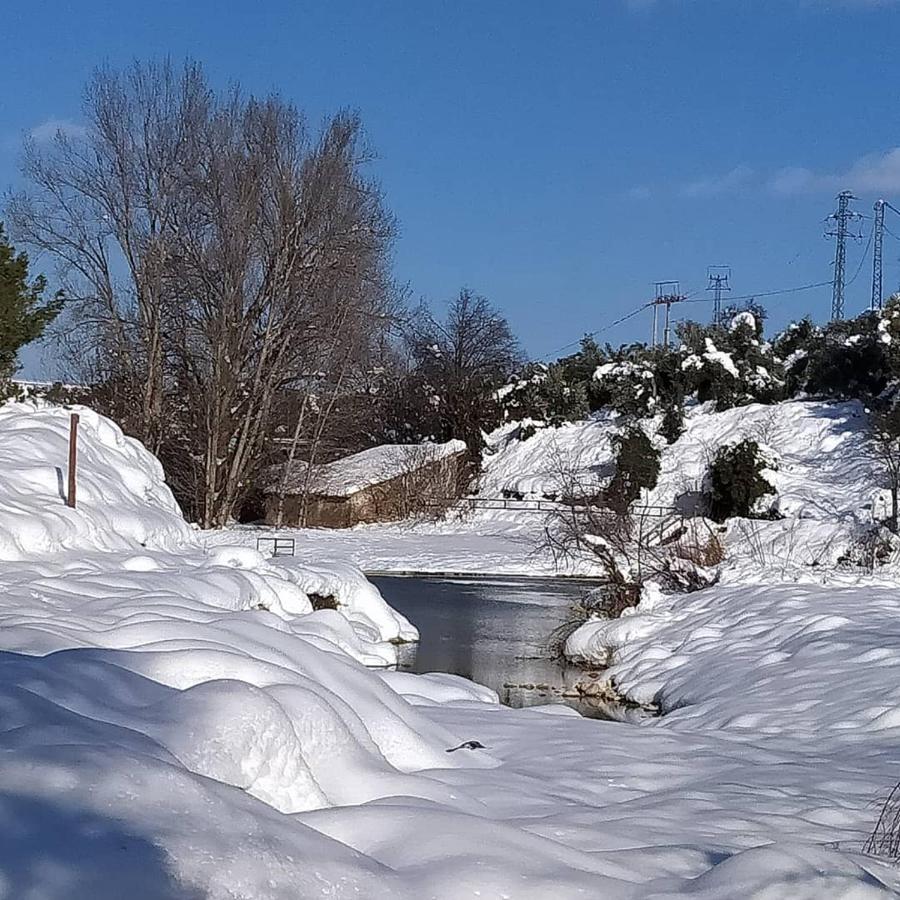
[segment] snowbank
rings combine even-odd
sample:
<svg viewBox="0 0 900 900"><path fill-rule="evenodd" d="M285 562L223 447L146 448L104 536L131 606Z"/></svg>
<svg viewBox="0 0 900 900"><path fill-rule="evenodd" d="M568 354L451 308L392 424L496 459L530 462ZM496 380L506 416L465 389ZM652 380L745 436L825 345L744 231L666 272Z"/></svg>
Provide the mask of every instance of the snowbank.
<svg viewBox="0 0 900 900"><path fill-rule="evenodd" d="M449 676L371 670L358 660L381 662L387 633L403 636L405 624L380 605L356 570L324 561L314 547L302 548L312 559L265 561L250 547L199 548L175 511L141 450L115 476L90 472L106 457L103 421L85 433L98 455L85 474L103 491L121 491L122 530L113 534L103 503L89 502L70 519L46 484L46 461L35 444L35 506L19 463L0 505L10 557L0 571L0 897L271 900L305 897L460 900L475 896L525 900L699 896L707 900L888 897L900 892L900 874L855 852L875 817L869 801L896 780L896 748L900 735L900 600L890 588L726 585L682 599L648 595L640 608L597 640L616 656L612 676L632 696L659 699L670 714L639 726L500 707L492 693ZM31 408L12 432L58 430L52 415ZM125 486L134 469L148 472L145 516ZM38 551L10 531L14 505L40 538ZM340 609L309 612L312 593L336 597Z"/></svg>
<svg viewBox="0 0 900 900"><path fill-rule="evenodd" d="M340 629L342 647L361 660L379 665L396 663L396 655L388 642L416 640L418 632L404 617L392 610L359 570L346 563L330 566L315 563L275 566L250 547L215 546L206 557L197 534L185 521L165 481L161 463L138 442L126 436L113 422L84 407L63 408L38 401L0 405L0 561L44 560L48 555L131 551L117 563L131 572L171 566L171 558L154 556L152 550L198 557L195 563L205 566L206 584L226 580L230 587L222 592L234 609L266 608L287 619L311 612L307 595L317 593L335 596L354 630ZM77 504L74 510L65 505L70 412L79 414ZM204 600L219 606L224 600L215 588ZM202 582L186 578L189 594ZM242 571L238 578L230 569Z"/></svg>
<svg viewBox="0 0 900 900"><path fill-rule="evenodd" d="M79 416L77 509L65 506L70 410L37 402L0 405L0 560L17 560L68 550L122 550L143 547L173 550L183 546L196 546L196 541L166 484L160 463L138 442L125 436L116 424L84 407L71 407Z"/></svg>

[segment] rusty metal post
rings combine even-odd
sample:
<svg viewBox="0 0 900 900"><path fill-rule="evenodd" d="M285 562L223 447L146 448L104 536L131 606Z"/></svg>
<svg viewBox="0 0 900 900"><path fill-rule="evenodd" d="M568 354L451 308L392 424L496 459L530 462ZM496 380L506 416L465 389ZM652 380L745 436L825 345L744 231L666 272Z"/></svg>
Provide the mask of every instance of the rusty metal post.
<svg viewBox="0 0 900 900"><path fill-rule="evenodd" d="M66 505L71 508L75 508L76 504L77 457L77 440L79 417L78 413L71 413L70 420L69 451L68 458L68 488L66 500Z"/></svg>

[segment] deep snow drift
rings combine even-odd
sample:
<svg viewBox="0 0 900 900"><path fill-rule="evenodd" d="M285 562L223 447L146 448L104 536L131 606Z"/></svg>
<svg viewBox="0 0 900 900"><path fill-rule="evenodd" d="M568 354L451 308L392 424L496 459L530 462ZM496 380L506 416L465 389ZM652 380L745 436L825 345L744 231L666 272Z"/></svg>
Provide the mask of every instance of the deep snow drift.
<svg viewBox="0 0 900 900"><path fill-rule="evenodd" d="M386 633L403 626L364 589L357 570L326 563L308 543L304 561L265 562L249 547L202 548L179 519L152 460L107 422L83 414L85 502L74 514L65 510L54 480L67 420L65 411L20 406L0 419L4 463L0 515L9 557L0 573L0 897L104 900L345 898L566 900L573 898L753 897L784 900L894 896L900 881L893 868L854 853L876 815L869 802L897 778L900 635L893 593L885 589L724 586L685 598L660 598L631 618L651 620L617 647L616 676L627 691L662 697L675 713L640 725L585 720L561 707L512 711L461 679L380 671L364 667L358 657L380 659ZM341 611L310 612L308 592L346 599ZM486 749L446 751L474 739ZM120 519L103 519L111 503Z"/></svg>
<svg viewBox="0 0 900 900"><path fill-rule="evenodd" d="M344 646L365 661L387 663L397 661L390 640L415 640L417 631L398 613L388 607L374 587L350 564L326 567L294 563L274 566L253 549L224 546L206 554L196 532L185 522L167 485L160 462L109 420L83 407L75 408L80 417L77 509L65 506L70 411L39 403L9 403L0 407L0 560L21 561L62 554L79 560L96 551L119 551L129 555L118 564L129 572L148 571L171 565L170 557L155 558L152 551L180 554L180 565L201 565L212 584L203 599L211 604L236 609L265 606L286 620L312 611L307 594L333 596L354 629L341 628Z"/></svg>

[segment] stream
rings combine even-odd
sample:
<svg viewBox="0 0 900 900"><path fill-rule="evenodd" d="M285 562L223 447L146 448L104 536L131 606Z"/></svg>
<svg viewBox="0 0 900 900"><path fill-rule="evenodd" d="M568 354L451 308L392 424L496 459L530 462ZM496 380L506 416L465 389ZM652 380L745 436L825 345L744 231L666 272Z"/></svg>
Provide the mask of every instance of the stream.
<svg viewBox="0 0 900 900"><path fill-rule="evenodd" d="M588 582L549 578L424 576L420 577L369 575L388 603L415 624L420 632L420 643L403 648L400 667L418 673L441 672L459 675L496 690L505 705L518 708L562 701L589 717L608 717L601 706L583 698L563 696L566 689L585 676L585 670L551 658L549 644L553 631L565 621L569 607L593 586Z"/></svg>

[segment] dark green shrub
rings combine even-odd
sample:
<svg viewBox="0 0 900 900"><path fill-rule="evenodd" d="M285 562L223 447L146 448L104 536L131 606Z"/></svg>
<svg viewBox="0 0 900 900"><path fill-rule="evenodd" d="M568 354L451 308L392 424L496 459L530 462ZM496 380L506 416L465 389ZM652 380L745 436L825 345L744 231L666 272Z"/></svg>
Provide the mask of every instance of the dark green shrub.
<svg viewBox="0 0 900 900"><path fill-rule="evenodd" d="M619 515L626 515L631 504L640 497L642 489L650 490L656 486L660 470L660 452L653 445L643 430L632 426L622 433L614 437L612 442L616 457L616 471L606 491L607 505Z"/></svg>
<svg viewBox="0 0 900 900"><path fill-rule="evenodd" d="M684 413L682 407L678 405L673 405L666 408L661 421L659 429L659 433L666 441L670 445L676 442L684 431Z"/></svg>
<svg viewBox="0 0 900 900"><path fill-rule="evenodd" d="M752 517L755 504L762 497L775 492L773 487L761 474L767 466L757 442L752 440L744 440L736 444L720 448L716 454L710 469L711 515L713 519L720 522L731 517Z"/></svg>

